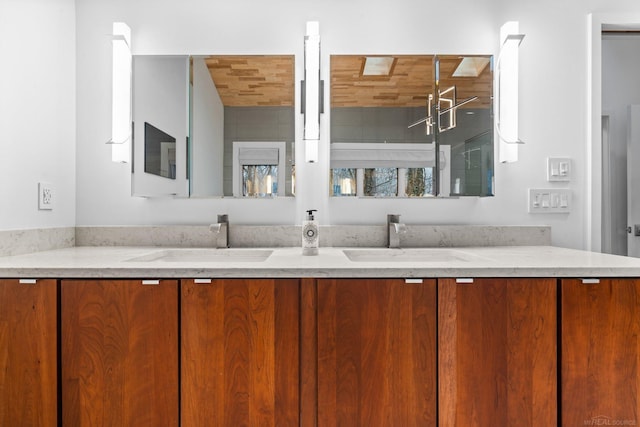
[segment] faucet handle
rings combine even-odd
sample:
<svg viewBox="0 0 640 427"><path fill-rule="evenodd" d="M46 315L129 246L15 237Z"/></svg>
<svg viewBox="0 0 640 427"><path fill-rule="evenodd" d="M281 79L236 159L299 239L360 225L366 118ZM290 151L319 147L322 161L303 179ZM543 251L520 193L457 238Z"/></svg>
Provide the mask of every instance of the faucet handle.
<svg viewBox="0 0 640 427"><path fill-rule="evenodd" d="M407 232L407 228L405 224L395 222L391 224L393 224L395 229L395 232L399 234L404 234Z"/></svg>
<svg viewBox="0 0 640 427"><path fill-rule="evenodd" d="M387 217L387 222L390 223L399 223L400 219L400 214L388 214Z"/></svg>

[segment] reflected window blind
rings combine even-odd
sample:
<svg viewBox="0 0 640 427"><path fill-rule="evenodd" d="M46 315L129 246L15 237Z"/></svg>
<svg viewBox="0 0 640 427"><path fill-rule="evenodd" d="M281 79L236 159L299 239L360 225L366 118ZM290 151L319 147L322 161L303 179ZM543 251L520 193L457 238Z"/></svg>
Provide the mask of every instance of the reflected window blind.
<svg viewBox="0 0 640 427"><path fill-rule="evenodd" d="M343 168L373 168L382 167L405 168L417 168L432 167L435 165L434 144L414 143L331 143L331 155L330 166L332 169Z"/></svg>
<svg viewBox="0 0 640 427"><path fill-rule="evenodd" d="M241 165L278 165L279 156L279 152L278 148L257 148L253 147L247 148L239 148L238 158Z"/></svg>

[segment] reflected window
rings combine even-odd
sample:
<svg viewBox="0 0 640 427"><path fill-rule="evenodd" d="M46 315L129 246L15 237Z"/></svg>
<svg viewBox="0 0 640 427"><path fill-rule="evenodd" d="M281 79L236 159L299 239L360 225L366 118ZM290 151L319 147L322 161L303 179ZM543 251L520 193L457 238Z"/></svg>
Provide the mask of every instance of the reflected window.
<svg viewBox="0 0 640 427"><path fill-rule="evenodd" d="M408 168L405 175L406 178L405 195L409 197L420 197L431 196L433 189L433 168Z"/></svg>
<svg viewBox="0 0 640 427"><path fill-rule="evenodd" d="M398 190L398 168L366 168L364 171L364 196L383 197L397 196Z"/></svg>
<svg viewBox="0 0 640 427"><path fill-rule="evenodd" d="M243 196L248 197L269 197L278 194L278 165L243 165L242 172L242 182Z"/></svg>
<svg viewBox="0 0 640 427"><path fill-rule="evenodd" d="M401 143L331 143L330 196L385 197L433 197L437 173L435 167L435 156L433 144ZM439 173L440 185L440 194L449 195L450 169L450 153L449 146L441 146L439 152L440 169Z"/></svg>
<svg viewBox="0 0 640 427"><path fill-rule="evenodd" d="M233 185L235 197L261 197L284 196L286 184L285 172L286 168L286 151L285 142L264 142L254 141L242 142L234 141L233 146Z"/></svg>
<svg viewBox="0 0 640 427"><path fill-rule="evenodd" d="M426 167L422 168L335 168L330 171L330 196L358 196L381 197L433 197L434 167Z"/></svg>
<svg viewBox="0 0 640 427"><path fill-rule="evenodd" d="M331 170L330 180L331 196L356 196L357 182L357 170L354 168L339 168Z"/></svg>

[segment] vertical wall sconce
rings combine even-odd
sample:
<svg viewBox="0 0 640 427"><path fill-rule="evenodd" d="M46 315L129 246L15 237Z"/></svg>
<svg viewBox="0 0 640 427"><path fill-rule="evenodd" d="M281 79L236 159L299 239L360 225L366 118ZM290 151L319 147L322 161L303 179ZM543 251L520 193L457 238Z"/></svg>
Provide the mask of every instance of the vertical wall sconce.
<svg viewBox="0 0 640 427"><path fill-rule="evenodd" d="M316 20L306 23L305 50L305 57L304 55L305 69L304 80L302 86L302 94L303 98L302 105L304 116L304 134L303 138L305 147L305 162L318 162L318 148L320 136L320 114L322 110L323 99L322 98L322 83L320 79L320 47L319 24Z"/></svg>
<svg viewBox="0 0 640 427"><path fill-rule="evenodd" d="M120 22L113 22L113 41L112 97L112 136L110 142L112 149L112 162L129 162L131 155L131 140L132 126L131 122L132 66L131 43L131 32L127 24Z"/></svg>
<svg viewBox="0 0 640 427"><path fill-rule="evenodd" d="M497 96L497 102L496 127L499 140L499 162L514 162L518 160L518 145L523 143L518 137L518 54L519 46L525 35L519 33L519 25L517 21L511 21L504 24L501 28L500 33L501 47L496 64Z"/></svg>

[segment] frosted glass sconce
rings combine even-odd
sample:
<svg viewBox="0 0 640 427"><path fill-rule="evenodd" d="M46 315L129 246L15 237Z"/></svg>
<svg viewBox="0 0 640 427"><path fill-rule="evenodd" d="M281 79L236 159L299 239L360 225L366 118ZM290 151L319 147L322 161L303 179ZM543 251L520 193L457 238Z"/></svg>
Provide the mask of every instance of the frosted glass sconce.
<svg viewBox="0 0 640 427"><path fill-rule="evenodd" d="M305 50L305 57L304 55L305 69L304 80L302 86L302 94L303 98L302 105L304 116L304 134L303 138L305 147L305 161L312 163L318 161L318 150L320 135L320 114L322 110L323 99L322 98L322 83L320 79L320 47L319 24L316 20L306 23Z"/></svg>
<svg viewBox="0 0 640 427"><path fill-rule="evenodd" d="M113 22L113 41L112 97L112 136L110 142L112 149L112 162L129 162L131 155L131 130L132 66L131 41L131 31L127 24L120 22Z"/></svg>
<svg viewBox="0 0 640 427"><path fill-rule="evenodd" d="M499 162L514 162L518 160L518 145L523 143L518 137L518 54L519 46L525 35L519 33L519 25L517 21L506 22L501 28L500 33L501 46L496 66L497 94L497 103L496 126L499 142Z"/></svg>

